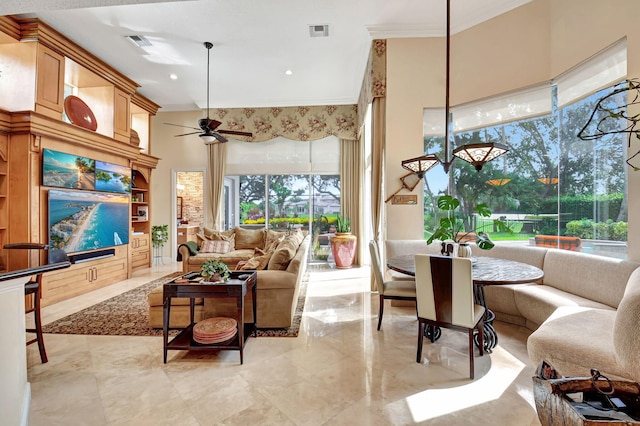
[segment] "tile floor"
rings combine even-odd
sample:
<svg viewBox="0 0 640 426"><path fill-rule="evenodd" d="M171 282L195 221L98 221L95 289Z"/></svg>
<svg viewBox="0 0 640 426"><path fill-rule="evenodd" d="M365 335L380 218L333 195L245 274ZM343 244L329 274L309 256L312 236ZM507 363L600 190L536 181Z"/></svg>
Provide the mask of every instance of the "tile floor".
<svg viewBox="0 0 640 426"><path fill-rule="evenodd" d="M415 363L417 322L413 308L386 306L382 329L376 332L378 296L370 292L368 270L362 267L349 270L312 270L300 333L297 338L250 338L245 349L245 363L240 365L237 351L197 352L170 351L168 364L162 363L162 339L158 337L135 337L60 335L46 334L45 339L49 360L48 364L40 364L36 345L28 346L28 376L32 391L30 425L349 425L402 425L425 424L448 425L539 425L533 404L531 377L535 368L528 359L525 346L528 333L525 329L501 323L496 324L501 342L490 356L476 357L476 380L469 381L466 335L443 329L443 339L433 345L425 341L422 363ZM177 269L180 264L172 263L137 272L134 278L46 308L43 313L45 324Z"/></svg>

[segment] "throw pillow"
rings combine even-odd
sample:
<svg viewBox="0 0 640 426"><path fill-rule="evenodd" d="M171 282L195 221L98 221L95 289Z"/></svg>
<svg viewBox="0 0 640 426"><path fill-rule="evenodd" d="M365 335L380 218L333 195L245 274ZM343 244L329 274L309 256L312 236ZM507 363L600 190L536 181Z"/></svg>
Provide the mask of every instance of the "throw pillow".
<svg viewBox="0 0 640 426"><path fill-rule="evenodd" d="M242 270L261 270L265 269L269 261L272 256L273 252L267 252L263 254L255 256L246 261L246 263L239 268Z"/></svg>
<svg viewBox="0 0 640 426"><path fill-rule="evenodd" d="M280 243L270 259L267 269L272 270L286 270L291 260L294 257L299 245L296 240L293 236L287 237Z"/></svg>
<svg viewBox="0 0 640 426"><path fill-rule="evenodd" d="M207 240L202 243L202 248L201 246L200 252L205 253L216 253L223 254L227 253L231 250L230 241L218 240Z"/></svg>
<svg viewBox="0 0 640 426"><path fill-rule="evenodd" d="M235 227L235 249L252 249L255 247L264 247L264 229L246 229L239 227Z"/></svg>
<svg viewBox="0 0 640 426"><path fill-rule="evenodd" d="M234 230L220 231L214 230L210 228L204 228L204 235L205 239L201 243L201 248L203 243L208 240L217 241L228 241L230 245L229 251L232 251L236 249L235 244L235 235Z"/></svg>
<svg viewBox="0 0 640 426"><path fill-rule="evenodd" d="M265 237L265 248L266 248L272 245L276 242L275 248L288 234L287 230L283 232L279 231L274 231L270 229L266 230Z"/></svg>

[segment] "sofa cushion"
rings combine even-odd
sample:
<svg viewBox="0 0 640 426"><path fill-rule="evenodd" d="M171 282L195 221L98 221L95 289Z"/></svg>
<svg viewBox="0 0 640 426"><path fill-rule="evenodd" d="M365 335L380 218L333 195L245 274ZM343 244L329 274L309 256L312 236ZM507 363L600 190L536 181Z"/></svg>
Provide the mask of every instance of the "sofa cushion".
<svg viewBox="0 0 640 426"><path fill-rule="evenodd" d="M218 260L223 262L230 266L230 268L234 267L237 263L241 261L245 261L251 258L254 254L254 250L248 250L245 249L241 250L234 250L230 252L224 254L216 253L200 253L196 256L190 256L187 261L189 265L201 265L207 260L213 259L214 260Z"/></svg>
<svg viewBox="0 0 640 426"><path fill-rule="evenodd" d="M548 249L544 262L544 283L564 291L616 308L621 300L630 275L640 264L636 262L556 249Z"/></svg>
<svg viewBox="0 0 640 426"><path fill-rule="evenodd" d="M240 268L240 270L261 270L265 269L269 262L275 250L270 250L261 254L257 254L245 262Z"/></svg>
<svg viewBox="0 0 640 426"><path fill-rule="evenodd" d="M640 349L640 269L636 269L632 274L628 281L623 298L618 307L615 319L613 334L613 341L617 360L627 371L629 376L637 382L640 382L640 363L639 359Z"/></svg>
<svg viewBox="0 0 640 426"><path fill-rule="evenodd" d="M264 235L265 233L264 229L246 229L239 227L235 227L235 249L252 249L256 247L260 248L264 248Z"/></svg>
<svg viewBox="0 0 640 426"><path fill-rule="evenodd" d="M205 227L202 234L197 234L198 240L200 248L205 240L217 240L228 241L230 244L230 251L236 250L235 243L235 234L234 230L219 231L214 229Z"/></svg>
<svg viewBox="0 0 640 426"><path fill-rule="evenodd" d="M264 242L264 246L266 250L270 246L275 245L274 250L281 241L289 234L285 231L274 231L270 229L265 232Z"/></svg>
<svg viewBox="0 0 640 426"><path fill-rule="evenodd" d="M541 324L554 313L556 309L565 306L595 308L612 311L614 309L607 305L579 296L563 291L551 286L535 284L535 285L514 286L514 296L517 309L523 317L535 324L534 328Z"/></svg>
<svg viewBox="0 0 640 426"><path fill-rule="evenodd" d="M578 307L561 307L555 311L551 317L529 336L527 343L528 355L536 366L543 358L565 376L579 376L590 377L590 368L598 368L603 375L609 376L628 377L627 373L617 362L614 350L613 333L613 326L616 314L615 310L608 310Z"/></svg>
<svg viewBox="0 0 640 426"><path fill-rule="evenodd" d="M268 267L269 270L286 270L291 260L295 255L300 244L294 235L290 235L281 242L269 260Z"/></svg>
<svg viewBox="0 0 640 426"><path fill-rule="evenodd" d="M229 241L219 240L207 240L202 243L200 250L201 253L218 253L223 254L227 253L231 251L231 245Z"/></svg>

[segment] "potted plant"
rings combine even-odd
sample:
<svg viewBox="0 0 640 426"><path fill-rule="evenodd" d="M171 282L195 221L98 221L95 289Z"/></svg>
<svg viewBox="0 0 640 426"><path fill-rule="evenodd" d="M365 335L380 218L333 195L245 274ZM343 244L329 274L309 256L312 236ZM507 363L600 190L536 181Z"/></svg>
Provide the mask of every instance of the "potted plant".
<svg viewBox="0 0 640 426"><path fill-rule="evenodd" d="M439 209L447 212L447 216L440 219L437 227L434 232L427 240L427 244L431 244L435 240L439 240L443 242L443 254L450 254L450 250L447 250L445 241L452 241L460 245L457 252L460 257L466 257L470 256L471 251L467 241L470 238L475 238L476 245L481 249L488 250L492 249L496 245L491 240L486 232L473 230L469 231L463 230L463 222L455 217L455 210L460 206L460 202L457 198L447 195L438 197L437 204ZM473 209L480 217L490 217L492 212L486 203L482 203L475 206ZM504 232L513 232L506 222L500 219L494 219L492 225L496 230Z"/></svg>
<svg viewBox="0 0 640 426"><path fill-rule="evenodd" d="M351 234L350 218L342 215L338 215L336 223L336 235L331 238L331 250L336 263L336 268L350 268L353 264L356 252L357 242L357 237Z"/></svg>
<svg viewBox="0 0 640 426"><path fill-rule="evenodd" d="M205 278L206 281L214 282L223 281L227 281L230 275L228 265L223 262L211 259L210 259L201 264L201 276Z"/></svg>
<svg viewBox="0 0 640 426"><path fill-rule="evenodd" d="M151 234L152 244L154 248L161 248L165 245L169 238L168 231L168 225L156 225L152 226L151 230Z"/></svg>

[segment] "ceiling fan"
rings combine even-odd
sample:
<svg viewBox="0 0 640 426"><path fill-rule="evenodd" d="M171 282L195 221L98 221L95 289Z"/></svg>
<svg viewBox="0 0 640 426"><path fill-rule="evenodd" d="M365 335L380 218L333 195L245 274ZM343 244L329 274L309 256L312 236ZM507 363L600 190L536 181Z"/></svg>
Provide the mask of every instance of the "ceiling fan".
<svg viewBox="0 0 640 426"><path fill-rule="evenodd" d="M198 127L191 127L169 123L164 123L164 124L181 127L191 128L198 131L175 135L175 137L190 135L200 133L199 137L207 144L224 143L229 141L221 134L244 136L251 137L253 133L240 131L217 129L222 123L219 121L208 118L210 110L209 105L209 88L210 80L209 76L210 70L210 50L214 45L210 42L203 42L207 50L207 117L203 119L198 119Z"/></svg>

